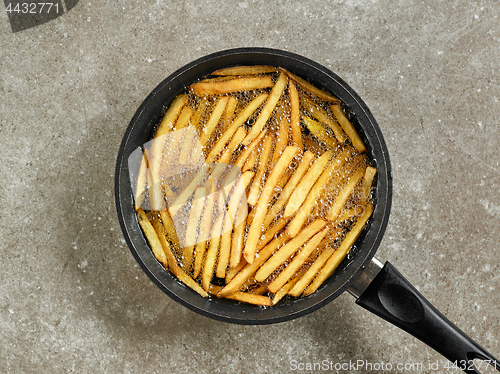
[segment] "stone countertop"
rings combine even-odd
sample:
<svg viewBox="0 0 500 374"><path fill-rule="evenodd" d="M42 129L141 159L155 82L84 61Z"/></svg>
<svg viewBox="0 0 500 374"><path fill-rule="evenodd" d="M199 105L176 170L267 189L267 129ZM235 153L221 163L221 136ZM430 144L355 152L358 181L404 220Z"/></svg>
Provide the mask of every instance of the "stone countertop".
<svg viewBox="0 0 500 374"><path fill-rule="evenodd" d="M185 1L166 2L79 2L65 14L39 26L13 33L6 11L0 11L0 175L0 249L0 373L286 373L290 372L375 373L459 373L445 367L446 360L416 339L357 306L347 292L316 312L292 321L266 326L241 326L218 322L191 312L164 295L137 266L123 238L114 207L114 170L119 143L129 122L141 102L159 82L186 63L210 53L229 48L252 46L278 48L303 55L333 70L359 93L378 121L390 151L394 181L393 209L387 230L376 257L391 261L439 310L492 353L500 358L500 255L500 79L500 7L496 1L459 2L365 0L281 2L231 1Z"/></svg>

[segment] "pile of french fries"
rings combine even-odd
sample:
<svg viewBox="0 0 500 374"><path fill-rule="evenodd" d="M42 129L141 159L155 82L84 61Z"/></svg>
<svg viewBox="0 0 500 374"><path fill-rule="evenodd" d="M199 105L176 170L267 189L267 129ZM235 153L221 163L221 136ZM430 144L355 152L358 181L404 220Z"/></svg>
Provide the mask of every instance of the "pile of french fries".
<svg viewBox="0 0 500 374"><path fill-rule="evenodd" d="M226 298L262 306L272 306L286 296L297 297L309 295L317 290L348 254L373 212L371 191L376 172L366 154L366 148L337 98L284 69L267 66L238 66L215 71L209 76L193 84L168 107L156 130L155 138L185 131L183 136L165 145L160 141L144 151L136 182L135 201L138 221L156 258L183 283L204 297ZM165 166L175 153L177 165L193 163L195 145L201 146L202 165L190 173L182 174L182 167L175 167L182 183L170 183L164 176Z"/></svg>

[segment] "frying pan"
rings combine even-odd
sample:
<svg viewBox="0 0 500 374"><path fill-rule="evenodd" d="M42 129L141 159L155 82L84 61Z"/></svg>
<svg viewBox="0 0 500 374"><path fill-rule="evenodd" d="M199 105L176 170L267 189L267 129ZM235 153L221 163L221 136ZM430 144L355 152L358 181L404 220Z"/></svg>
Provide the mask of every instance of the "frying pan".
<svg viewBox="0 0 500 374"><path fill-rule="evenodd" d="M356 303L410 333L430 346L468 373L479 373L473 363L474 359L486 360L500 372L500 361L481 347L455 326L438 311L388 262L383 264L374 257L387 225L390 213L392 193L392 177L388 151L379 127L365 103L340 77L324 67L304 57L280 50L261 48L240 48L218 52L201 58L186 65L169 76L154 89L137 110L126 131L119 149L115 178L115 199L118 217L125 239L134 257L151 280L171 298L188 308L202 315L221 321L239 324L264 324L277 323L297 318L312 312L332 301L344 291L348 291L357 298ZM156 260L141 230L136 217L129 171L128 159L131 153L152 137L153 131L164 111L176 96L197 79L223 67L260 64L283 67L338 97L368 149L368 154L377 166L377 177L374 184L374 195L375 208L371 218L348 257L341 263L336 271L315 293L303 298L283 300L273 307L265 308L243 304L228 299L204 298L181 283Z"/></svg>

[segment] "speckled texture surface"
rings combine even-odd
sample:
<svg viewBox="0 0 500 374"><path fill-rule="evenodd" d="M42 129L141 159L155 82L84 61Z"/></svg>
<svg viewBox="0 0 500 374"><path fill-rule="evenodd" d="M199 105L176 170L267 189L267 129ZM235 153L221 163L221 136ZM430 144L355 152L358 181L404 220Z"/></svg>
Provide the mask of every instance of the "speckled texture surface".
<svg viewBox="0 0 500 374"><path fill-rule="evenodd" d="M0 251L0 372L5 373L219 373L357 372L429 373L460 372L444 369L445 359L412 337L356 306L352 297L346 293L324 308L297 320L269 326L241 326L222 323L199 316L170 300L144 275L125 245L116 216L113 193L114 168L120 140L137 107L150 91L169 74L197 57L227 48L249 46L272 47L298 53L332 69L357 91L373 112L386 138L393 166L394 192L392 215L377 258L390 261L449 318L499 358L500 250L500 100L500 7L497 1L411 1L365 0L284 2L156 1L133 2L119 1L107 3L81 1L68 14L35 28L12 33L5 10L0 11L0 175ZM359 359L372 364L392 364L393 370L344 367L339 370L296 370L298 365L325 361L342 365ZM424 370L397 370L397 364L423 365Z"/></svg>

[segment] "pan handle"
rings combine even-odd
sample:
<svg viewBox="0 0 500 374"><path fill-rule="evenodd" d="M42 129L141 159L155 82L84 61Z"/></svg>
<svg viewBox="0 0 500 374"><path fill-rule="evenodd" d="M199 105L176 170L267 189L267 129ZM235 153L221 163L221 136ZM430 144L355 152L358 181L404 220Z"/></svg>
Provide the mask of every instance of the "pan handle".
<svg viewBox="0 0 500 374"><path fill-rule="evenodd" d="M359 279L349 290L357 298L356 303L366 309L411 334L444 356L460 369L467 373L480 373L474 363L475 359L482 360L500 372L500 361L470 338L443 315L410 284L396 269L390 262L386 262L383 268L378 260L374 259Z"/></svg>

